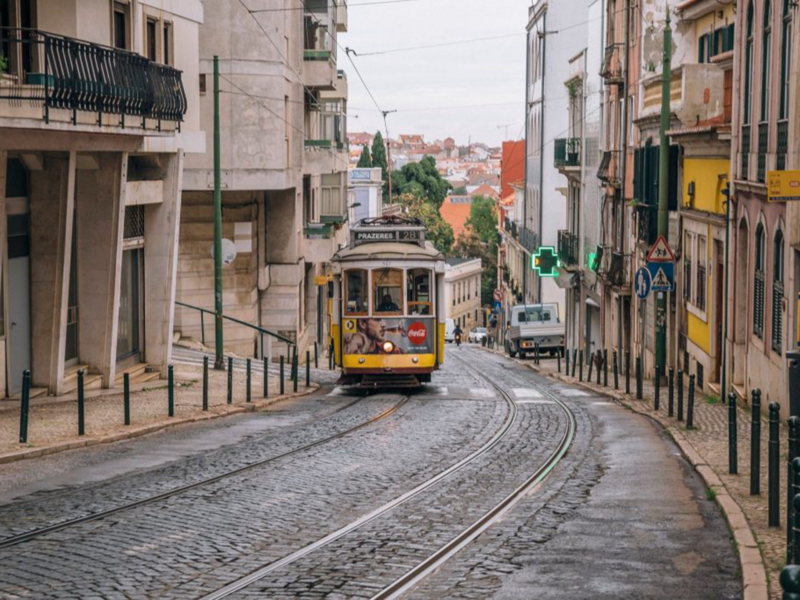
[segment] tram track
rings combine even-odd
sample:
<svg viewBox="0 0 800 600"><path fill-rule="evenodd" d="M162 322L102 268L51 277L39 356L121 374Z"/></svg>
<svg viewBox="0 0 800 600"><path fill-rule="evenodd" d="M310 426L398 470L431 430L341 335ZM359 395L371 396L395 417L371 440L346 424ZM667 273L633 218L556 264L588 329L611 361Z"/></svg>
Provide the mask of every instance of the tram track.
<svg viewBox="0 0 800 600"><path fill-rule="evenodd" d="M228 597L263 579L269 575L306 557L339 540L381 517L428 490L489 452L499 444L513 428L518 416L518 404L511 395L491 380L488 376L478 373L482 379L497 391L508 407L508 412L504 421L491 438L477 450L450 467L405 493L322 538L276 561L270 563L201 598L201 600L220 600ZM542 465L516 489L471 526L410 571L377 594L373 598L394 598L408 590L434 571L462 548L471 542L510 509L529 491L543 480L565 454L571 443L575 432L575 419L570 409L558 398L547 390L540 389L564 411L568 419L568 426L556 448ZM467 362L460 357L456 360L467 366Z"/></svg>
<svg viewBox="0 0 800 600"><path fill-rule="evenodd" d="M341 438L387 418L397 412L409 399L409 395L403 395L400 401L380 413L345 430L293 449L219 474L205 479L181 486L137 500L115 506L106 510L99 511L33 529L29 531L0 539L0 550L31 541L42 536L60 531L78 525L100 520L125 511L161 501L251 470L300 453ZM363 396L326 415L326 419L363 401L367 396ZM311 419L297 426L299 427L312 423L320 419ZM101 483L91 487L99 487L105 484Z"/></svg>

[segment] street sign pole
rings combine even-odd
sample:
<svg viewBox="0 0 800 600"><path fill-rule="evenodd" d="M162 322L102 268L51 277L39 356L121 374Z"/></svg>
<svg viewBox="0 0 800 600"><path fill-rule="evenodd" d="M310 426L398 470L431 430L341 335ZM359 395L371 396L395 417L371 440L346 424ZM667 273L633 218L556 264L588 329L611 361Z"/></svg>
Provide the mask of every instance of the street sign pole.
<svg viewBox="0 0 800 600"><path fill-rule="evenodd" d="M215 55L213 60L214 112L213 122L214 128L213 136L214 140L214 286L215 308L215 361L214 366L215 370L224 370L223 343L223 324L222 313L223 309L222 294L222 226L221 197L220 118L219 95L219 65L218 56Z"/></svg>
<svg viewBox="0 0 800 600"><path fill-rule="evenodd" d="M670 115L671 59L672 41L669 3L666 1L666 20L663 35L662 92L660 134L660 144L658 222L658 235L668 240L669 220L669 149L667 133L670 127ZM656 312L655 363L660 369L661 374L666 372L666 353L667 301L665 292L657 292Z"/></svg>

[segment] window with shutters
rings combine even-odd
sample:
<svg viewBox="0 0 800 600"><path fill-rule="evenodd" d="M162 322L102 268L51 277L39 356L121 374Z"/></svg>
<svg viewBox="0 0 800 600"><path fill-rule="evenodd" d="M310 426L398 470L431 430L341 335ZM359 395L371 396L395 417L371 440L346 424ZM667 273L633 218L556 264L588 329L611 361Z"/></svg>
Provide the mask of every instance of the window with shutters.
<svg viewBox="0 0 800 600"><path fill-rule="evenodd" d="M686 231L684 243L683 282L684 287L683 296L685 301L690 302L692 297L692 263L694 236L690 233Z"/></svg>
<svg viewBox="0 0 800 600"><path fill-rule="evenodd" d="M755 242L755 267L753 307L753 333L763 340L764 316L765 278L765 233L763 225L759 224L756 231Z"/></svg>
<svg viewBox="0 0 800 600"><path fill-rule="evenodd" d="M706 307L706 261L707 257L706 246L706 238L703 236L697 236L697 258L696 281L696 287L694 303L698 310L705 311Z"/></svg>
<svg viewBox="0 0 800 600"><path fill-rule="evenodd" d="M782 328L784 285L784 241L782 232L779 230L776 234L774 241L773 258L772 312L771 335L771 346L773 351L780 355L782 352Z"/></svg>

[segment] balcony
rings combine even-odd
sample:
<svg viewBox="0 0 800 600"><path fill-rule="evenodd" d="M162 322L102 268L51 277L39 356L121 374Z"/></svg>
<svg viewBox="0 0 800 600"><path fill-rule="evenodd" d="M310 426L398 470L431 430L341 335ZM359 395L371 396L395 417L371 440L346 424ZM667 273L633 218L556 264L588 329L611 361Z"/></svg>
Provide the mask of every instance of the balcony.
<svg viewBox="0 0 800 600"><path fill-rule="evenodd" d="M610 150L604 152L601 161L597 174L598 179L608 185L615 187L621 187L620 166L620 162L621 150Z"/></svg>
<svg viewBox="0 0 800 600"><path fill-rule="evenodd" d="M581 139L577 138L560 138L554 140L554 166L557 168L565 168L580 167L581 163L580 156Z"/></svg>
<svg viewBox="0 0 800 600"><path fill-rule="evenodd" d="M557 250L559 259L564 267L568 270L573 270L580 267L579 252L579 241L577 236L573 234L568 230L559 230L558 235L558 246Z"/></svg>
<svg viewBox="0 0 800 600"><path fill-rule="evenodd" d="M336 49L335 26L327 10L327 2L316 6L313 2L309 2L305 18L303 65L303 82L306 87L313 89L331 91L335 90L338 82L338 72L336 68Z"/></svg>
<svg viewBox="0 0 800 600"><path fill-rule="evenodd" d="M621 293L627 294L631 294L631 255L613 251L611 246L604 247L603 258L600 266L598 270L598 274L605 283Z"/></svg>
<svg viewBox="0 0 800 600"><path fill-rule="evenodd" d="M777 124L777 137L776 160L776 170L786 170L786 157L788 150L788 120L780 120Z"/></svg>
<svg viewBox="0 0 800 600"><path fill-rule="evenodd" d="M155 63L138 54L41 31L0 27L0 47L8 51L8 72L0 76L0 100L10 101L0 105L0 115L15 118L43 118L46 123L54 121L123 127L127 125L142 129L148 126L147 120L155 121L151 125L161 131L162 121L173 122L178 129L187 108L187 100L180 71L166 65ZM119 119L109 120L106 115L116 115Z"/></svg>
<svg viewBox="0 0 800 600"><path fill-rule="evenodd" d="M649 247L656 241L657 235L657 207L649 205L638 205L636 210L637 218L637 238L639 242Z"/></svg>
<svg viewBox="0 0 800 600"><path fill-rule="evenodd" d="M330 239L332 234L333 228L331 224L313 223L309 223L303 230L304 236L309 239Z"/></svg>
<svg viewBox="0 0 800 600"><path fill-rule="evenodd" d="M624 84L623 64L624 56L623 52L624 46L616 44L613 44L606 47L603 62L600 73L606 84L611 85L620 85Z"/></svg>
<svg viewBox="0 0 800 600"><path fill-rule="evenodd" d="M532 253L536 252L538 245L538 237L536 233L525 227L519 227L519 238L520 244L528 253Z"/></svg>
<svg viewBox="0 0 800 600"><path fill-rule="evenodd" d="M758 124L758 143L757 166L757 180L763 183L766 179L766 170L769 134L769 125L766 121Z"/></svg>

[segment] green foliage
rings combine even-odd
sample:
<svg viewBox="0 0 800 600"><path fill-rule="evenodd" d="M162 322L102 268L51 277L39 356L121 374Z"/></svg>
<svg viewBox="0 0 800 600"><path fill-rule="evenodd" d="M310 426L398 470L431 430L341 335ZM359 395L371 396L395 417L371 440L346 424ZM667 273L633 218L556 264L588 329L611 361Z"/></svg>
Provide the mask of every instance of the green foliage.
<svg viewBox="0 0 800 600"><path fill-rule="evenodd" d="M468 193L467 188L463 186L456 188L452 191L453 195L467 195Z"/></svg>
<svg viewBox="0 0 800 600"><path fill-rule="evenodd" d="M454 239L453 229L441 216L438 210L431 204L421 197L414 194L401 194L397 199L404 207L408 216L420 219L426 227L426 239L434 244L439 251L446 255L450 253Z"/></svg>
<svg viewBox="0 0 800 600"><path fill-rule="evenodd" d="M418 163L414 162L406 164L398 171L394 171L392 175L392 188L395 195L410 194L429 201L438 211L452 186L442 178L437 169L435 160L432 156L427 156Z"/></svg>
<svg viewBox="0 0 800 600"><path fill-rule="evenodd" d="M371 156L369 146L365 146L359 159L357 166L357 168L372 168L373 165Z"/></svg>
<svg viewBox="0 0 800 600"><path fill-rule="evenodd" d="M493 293L497 286L497 217L495 203L492 199L477 195L472 202L469 218L465 221L466 231L460 235L454 248L454 253L458 256L466 258L480 258L482 262L481 293L481 301L483 305L491 304Z"/></svg>
<svg viewBox="0 0 800 600"><path fill-rule="evenodd" d="M1 52L0 53L0 73L2 73L7 72L8 68L8 60L6 56Z"/></svg>
<svg viewBox="0 0 800 600"><path fill-rule="evenodd" d="M371 165L374 169L380 167L382 170L382 178L384 185L383 201L388 203L388 165L386 147L384 143L384 139L380 131L377 131L373 140L371 156Z"/></svg>

